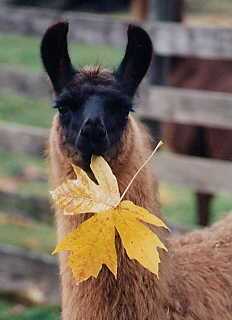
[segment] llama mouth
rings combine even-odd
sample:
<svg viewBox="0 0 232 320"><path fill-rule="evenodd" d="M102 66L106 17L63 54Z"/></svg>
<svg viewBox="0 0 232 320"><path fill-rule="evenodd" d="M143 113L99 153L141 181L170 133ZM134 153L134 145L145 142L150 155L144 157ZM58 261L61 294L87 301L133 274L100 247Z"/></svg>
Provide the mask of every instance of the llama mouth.
<svg viewBox="0 0 232 320"><path fill-rule="evenodd" d="M88 142L90 143L78 144L77 151L81 156L83 163L85 166L89 164L90 164L91 158L93 155L100 156L105 156L109 151L109 144L100 144L92 143Z"/></svg>
<svg viewBox="0 0 232 320"><path fill-rule="evenodd" d="M77 149L80 154L84 157L91 157L92 155L103 156L110 148L110 143L108 137L107 137L104 139L98 139L96 136L95 139L88 140L86 139L78 139L76 146Z"/></svg>

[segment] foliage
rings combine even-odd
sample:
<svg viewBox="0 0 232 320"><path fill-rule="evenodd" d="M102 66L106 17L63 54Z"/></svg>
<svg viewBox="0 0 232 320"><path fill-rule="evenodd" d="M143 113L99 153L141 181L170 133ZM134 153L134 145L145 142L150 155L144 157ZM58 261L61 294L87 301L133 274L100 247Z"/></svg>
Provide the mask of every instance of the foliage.
<svg viewBox="0 0 232 320"><path fill-rule="evenodd" d="M137 175L151 158L160 145L159 144L148 159L136 173L122 195L120 196L117 180L107 162L100 156L92 156L90 167L97 181L98 185L88 177L87 173L80 168L73 165L73 168L76 175L76 180L68 180L51 193L57 207L62 209L64 215L77 215L90 212L95 214L94 216L85 221L76 229L68 234L57 246L54 253L65 251L70 252L68 263L77 281L82 282L92 276L97 277L103 265L106 265L111 272L117 277L117 257L115 245L115 231L117 230L129 258L137 260L142 266L158 276L159 265L160 261L158 248L167 250L156 234L150 230L148 226L144 225L142 222L160 227L166 228L166 225L157 217L144 208L137 206L130 201L122 201L123 198Z"/></svg>

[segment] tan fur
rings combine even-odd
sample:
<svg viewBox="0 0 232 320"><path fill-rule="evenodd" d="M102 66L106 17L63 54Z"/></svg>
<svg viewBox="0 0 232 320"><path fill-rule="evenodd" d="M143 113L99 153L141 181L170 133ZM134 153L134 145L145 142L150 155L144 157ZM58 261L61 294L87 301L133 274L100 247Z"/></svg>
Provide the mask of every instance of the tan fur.
<svg viewBox="0 0 232 320"><path fill-rule="evenodd" d="M169 248L169 252L165 253L161 250L161 261L159 279L135 262L128 259L117 237L118 265L118 277L117 281L108 270L104 267L97 279L91 279L81 284L77 285L67 265L67 254L60 254L60 268L62 288L62 320L88 320L93 319L106 320L150 320L179 319L223 320L232 319L232 221L232 217L228 217L222 222L209 229L202 231L197 231L182 237L172 237L163 232L156 230ZM151 152L149 139L144 128L130 116L118 153L118 157L107 158L119 183L120 192L123 191L132 177ZM72 178L73 174L68 156L63 150L62 133L57 115L55 116L51 131L49 152L50 156L52 181L53 187L58 187L67 177ZM159 216L159 206L154 189L155 182L148 165L136 179L127 194L126 199L132 200L137 204L150 210ZM58 240L62 239L82 222L83 218L79 217L67 217L57 210L56 215Z"/></svg>

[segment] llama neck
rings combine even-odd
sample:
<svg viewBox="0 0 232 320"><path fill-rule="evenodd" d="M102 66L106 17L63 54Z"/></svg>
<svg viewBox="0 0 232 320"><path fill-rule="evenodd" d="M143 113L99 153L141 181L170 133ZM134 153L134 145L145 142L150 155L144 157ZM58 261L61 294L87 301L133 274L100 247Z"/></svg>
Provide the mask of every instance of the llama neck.
<svg viewBox="0 0 232 320"><path fill-rule="evenodd" d="M99 315L98 319L141 319L148 318L157 319L165 309L160 307L163 303L166 289L166 282L159 280L152 274L144 269L136 262L128 259L124 250L118 237L116 237L116 244L118 256L118 275L116 281L107 268L103 267L97 279L91 279L77 285L67 265L67 254L60 254L60 265L62 281L63 320L90 319L95 319ZM146 159L150 151L144 144L141 135L137 137L136 149L128 143L124 143L129 150L122 150L127 159L123 159L121 156L116 159L111 161L110 165L118 181L119 185L120 193L122 193L135 173ZM138 176L124 198L130 200L136 204L146 208L159 215L158 210L158 205L154 193L154 187L149 168L145 168ZM80 217L68 217L59 212L57 214L58 238L59 240L63 239L65 235L78 226L82 221ZM64 167L66 162L61 162L54 165L59 172L54 173L57 179L56 184L60 184L66 177L70 177L70 171L69 167ZM166 255L162 252L161 257L160 279L166 271L167 266ZM133 135L136 135L136 128L133 128ZM162 238L162 232L158 235Z"/></svg>

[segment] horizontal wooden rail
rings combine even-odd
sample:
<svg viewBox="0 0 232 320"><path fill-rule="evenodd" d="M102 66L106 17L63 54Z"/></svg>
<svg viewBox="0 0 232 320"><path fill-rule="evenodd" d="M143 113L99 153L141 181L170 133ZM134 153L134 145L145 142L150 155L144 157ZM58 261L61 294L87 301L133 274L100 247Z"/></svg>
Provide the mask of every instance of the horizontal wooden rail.
<svg viewBox="0 0 232 320"><path fill-rule="evenodd" d="M58 10L31 8L16 8L13 7L9 8L1 8L0 15L0 32L10 33L34 36L42 36L48 26L51 24L61 20L67 20L71 23L70 36L73 41L75 41L93 44L106 44L117 47L120 47L125 44L125 33L128 21L116 19L109 16L92 14L68 12L68 11L63 12Z"/></svg>
<svg viewBox="0 0 232 320"><path fill-rule="evenodd" d="M144 118L170 122L175 122L183 124L198 125L221 128L232 129L232 95L230 94L218 93L193 90L167 88L156 88L150 89L149 97L144 107L138 110L139 115Z"/></svg>
<svg viewBox="0 0 232 320"><path fill-rule="evenodd" d="M155 51L161 55L191 56L200 58L227 59L232 59L232 28L214 27L208 27L190 26L174 23L160 23L158 24L148 25L147 29L153 40Z"/></svg>
<svg viewBox="0 0 232 320"><path fill-rule="evenodd" d="M5 94L8 92L13 91L13 93L22 96L24 96L36 99L47 98L51 96L51 91L48 79L42 71L39 73L33 73L25 71L21 68L17 68L10 67L3 65L1 66L0 79L0 91Z"/></svg>
<svg viewBox="0 0 232 320"><path fill-rule="evenodd" d="M217 193L220 192L232 192L232 162L227 161L211 160L200 158L187 156L183 156L169 153L161 153L155 157L154 162L154 167L155 173L160 181L166 182L188 188L197 191Z"/></svg>
<svg viewBox="0 0 232 320"><path fill-rule="evenodd" d="M141 117L146 119L180 123L185 124L198 125L228 129L232 129L232 95L230 94L192 90L163 87L149 87L147 83L141 90L139 105L143 105L143 107L138 109L138 113ZM49 93L49 86L48 82L43 74L31 74L22 70L18 71L8 68L2 68L0 75L0 91L7 89L13 90L15 93L36 99L41 98L48 98L51 93ZM2 140L0 136L0 141Z"/></svg>
<svg viewBox="0 0 232 320"><path fill-rule="evenodd" d="M130 21L116 19L109 16L57 11L53 10L32 8L8 8L2 7L0 13L0 32L11 32L26 35L37 35L41 36L50 24L62 19L68 20L71 23L70 34L72 40L93 44L106 44L118 47L125 47L126 42L125 37L125 31ZM144 25L150 34L153 40L155 51L161 55L173 55L203 57L219 59L217 58L232 58L232 29L221 27L195 27L171 23L158 23Z"/></svg>
<svg viewBox="0 0 232 320"><path fill-rule="evenodd" d="M60 300L59 293L59 274L57 262L57 259L48 255L35 253L31 251L14 247L12 246L0 245L0 260L4 263L0 263L0 293L2 294L13 295L14 297L18 297L28 303L43 304L49 303L50 304L58 304Z"/></svg>
<svg viewBox="0 0 232 320"><path fill-rule="evenodd" d="M44 129L26 126L22 126L17 124L0 122L0 148L4 150L17 153L17 152L21 152L29 154L39 156L37 155L43 156L47 140L48 134L48 130Z"/></svg>
<svg viewBox="0 0 232 320"><path fill-rule="evenodd" d="M158 174L159 180L178 184L197 190L207 192L231 192L232 188L232 163L228 161L211 160L200 158L161 153L156 158L154 167ZM9 126L0 124L0 146L8 150L16 152L17 151L22 151L31 154L42 155L45 143L48 135L48 131L44 129L28 128L24 126ZM20 140L16 138L20 136Z"/></svg>

